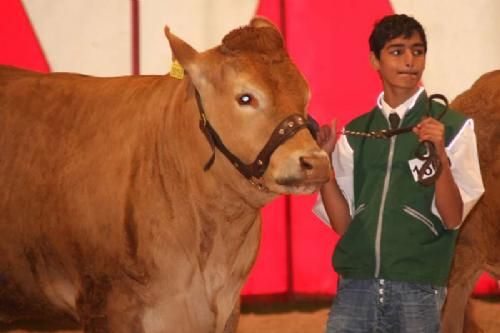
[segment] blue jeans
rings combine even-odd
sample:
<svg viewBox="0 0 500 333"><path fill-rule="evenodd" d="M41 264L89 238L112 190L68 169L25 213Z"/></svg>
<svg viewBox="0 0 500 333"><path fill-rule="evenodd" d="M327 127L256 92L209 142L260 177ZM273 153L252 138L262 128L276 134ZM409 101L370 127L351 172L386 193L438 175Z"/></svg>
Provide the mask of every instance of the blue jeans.
<svg viewBox="0 0 500 333"><path fill-rule="evenodd" d="M327 333L428 333L440 333L440 314L446 295L446 288L427 285L378 279L365 280L341 279L339 283L339 287L328 318L326 330Z"/></svg>

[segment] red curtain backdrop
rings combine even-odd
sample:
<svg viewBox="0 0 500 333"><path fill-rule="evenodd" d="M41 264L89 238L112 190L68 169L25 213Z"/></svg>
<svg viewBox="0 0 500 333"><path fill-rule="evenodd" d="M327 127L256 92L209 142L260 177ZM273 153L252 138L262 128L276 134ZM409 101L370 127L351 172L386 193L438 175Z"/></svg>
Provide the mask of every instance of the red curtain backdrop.
<svg viewBox="0 0 500 333"><path fill-rule="evenodd" d="M257 11L259 15L268 17L280 27L285 37L289 53L310 84L313 96L308 111L321 123L326 123L335 117L341 126L355 116L371 108L381 88L376 74L369 66L368 36L375 21L382 16L393 12L388 0L377 0L365 1L359 0L343 1L321 0L310 1L296 0L261 0ZM260 251L255 265L242 293L244 296L255 295L330 295L335 293L337 278L331 266L331 254L338 239L332 230L312 215L311 211L316 195L278 198L263 210L263 227ZM47 73L50 69L28 16L20 0L0 0L0 64L8 64ZM475 294L483 295L498 292L498 283L487 274L483 274L476 287ZM131 51L137 59L131 64L131 73L139 71L137 46L133 43ZM131 20L132 32L140 28L137 21ZM137 0L131 0L131 7L141 5Z"/></svg>
<svg viewBox="0 0 500 333"><path fill-rule="evenodd" d="M378 78L369 63L368 36L375 21L382 16L392 13L392 8L387 0L368 1L332 1L326 0L309 2L297 0L261 0L256 13L272 20L283 32L290 55L304 74L310 85L312 96L308 112L321 123L328 123L334 118L338 119L338 125L342 126L355 116L369 110L374 104L375 99L381 88ZM263 294L271 292L268 283L270 278L278 293L284 292L290 295L310 295L333 294L336 289L337 277L331 265L331 256L338 238L329 228L313 215L311 211L316 195L286 197L284 206L281 201L265 208L263 214L263 239L258 259L251 276L243 291L243 295ZM284 254L276 257L275 252L282 253L283 248L278 248L283 241L284 237L287 241ZM272 261L282 258L287 260L287 264ZM289 230L276 230L283 226ZM289 270L283 275L282 269Z"/></svg>
<svg viewBox="0 0 500 333"><path fill-rule="evenodd" d="M290 0L261 0L256 14L270 18L283 32L289 53L310 84L312 98L308 112L322 124L330 122L332 118L338 119L338 130L354 117L371 109L381 89L380 81L375 71L370 68L368 38L374 23L383 16L393 12L390 2L386 0L364 1L360 0L342 1L320 0L312 1ZM243 295L284 294L291 296L302 295L330 295L336 292L337 277L331 265L331 257L338 238L334 232L311 213L316 195L286 197L284 206L283 199L266 207L263 213L263 238L257 262L243 291ZM480 278L474 291L475 295L485 295L499 292L498 282L485 273ZM287 260L286 264L276 260Z"/></svg>

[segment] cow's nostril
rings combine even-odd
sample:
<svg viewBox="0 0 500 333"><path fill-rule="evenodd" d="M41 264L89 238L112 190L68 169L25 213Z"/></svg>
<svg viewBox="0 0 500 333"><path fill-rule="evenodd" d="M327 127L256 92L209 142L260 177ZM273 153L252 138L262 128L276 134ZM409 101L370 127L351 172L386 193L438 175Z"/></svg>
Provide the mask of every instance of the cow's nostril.
<svg viewBox="0 0 500 333"><path fill-rule="evenodd" d="M313 164L308 161L305 157L302 156L298 159L300 160L300 164L302 169L309 170L313 169Z"/></svg>

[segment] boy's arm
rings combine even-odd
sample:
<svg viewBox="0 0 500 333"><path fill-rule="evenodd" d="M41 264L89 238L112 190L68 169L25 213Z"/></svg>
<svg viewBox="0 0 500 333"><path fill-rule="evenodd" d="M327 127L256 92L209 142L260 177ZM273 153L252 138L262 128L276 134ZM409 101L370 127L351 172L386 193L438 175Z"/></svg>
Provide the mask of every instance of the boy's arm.
<svg viewBox="0 0 500 333"><path fill-rule="evenodd" d="M474 123L472 119L468 119L457 135L453 140L451 144L446 147L446 151L450 161L450 169L461 196L463 204L462 223L485 191L481 175L477 147L476 136L474 132ZM432 208L433 213L439 216L435 202ZM459 224L456 228L460 227Z"/></svg>
<svg viewBox="0 0 500 333"><path fill-rule="evenodd" d="M463 203L458 187L453 177L450 167L449 160L446 153L442 153L439 157L441 161L442 168L441 173L437 179L435 185L435 199L436 207L447 229L454 229L460 225L462 221Z"/></svg>
<svg viewBox="0 0 500 333"><path fill-rule="evenodd" d="M340 140L339 147L335 146L336 134L335 136L336 123L335 119L330 126L322 126L318 134L318 144L332 157L334 170L334 175L327 183L322 186L320 191L321 195L320 197L321 201L317 203L314 209L315 213L324 220L327 218L331 226L339 235L343 235L351 220L350 207L345 195L352 195L352 189L344 188L347 193L343 193L336 179L344 179L343 187L352 187L352 152L348 146L346 141ZM323 212L321 208L325 208Z"/></svg>
<svg viewBox="0 0 500 333"><path fill-rule="evenodd" d="M323 185L320 191L324 207L330 223L334 231L342 237L351 221L351 217L348 204L336 181L335 177L332 177L329 182Z"/></svg>
<svg viewBox="0 0 500 333"><path fill-rule="evenodd" d="M442 167L441 173L437 179L435 185L435 201L436 207L443 222L448 229L453 229L460 225L462 221L463 203L460 192L451 172L449 161L445 148L444 133L444 125L436 119L429 117L420 122L414 129L420 141L430 141L434 143L439 160L440 159Z"/></svg>

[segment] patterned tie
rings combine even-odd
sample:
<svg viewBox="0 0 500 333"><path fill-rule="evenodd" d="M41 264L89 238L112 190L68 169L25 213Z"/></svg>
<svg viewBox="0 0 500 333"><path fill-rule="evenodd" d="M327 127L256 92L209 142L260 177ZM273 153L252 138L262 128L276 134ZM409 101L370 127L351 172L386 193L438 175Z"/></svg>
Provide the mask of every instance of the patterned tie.
<svg viewBox="0 0 500 333"><path fill-rule="evenodd" d="M389 118L390 128L393 129L399 128L398 127L400 122L400 118L399 115L395 112L393 112L389 114Z"/></svg>

